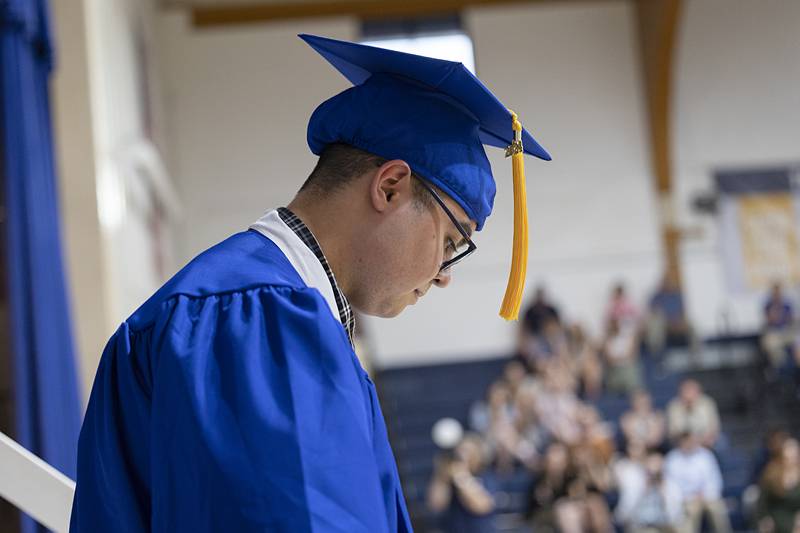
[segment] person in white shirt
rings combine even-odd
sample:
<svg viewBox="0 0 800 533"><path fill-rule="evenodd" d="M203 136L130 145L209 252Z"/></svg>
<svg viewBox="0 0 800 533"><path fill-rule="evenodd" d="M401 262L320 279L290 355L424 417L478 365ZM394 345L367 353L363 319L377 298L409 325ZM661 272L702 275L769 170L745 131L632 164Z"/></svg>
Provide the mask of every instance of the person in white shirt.
<svg viewBox="0 0 800 533"><path fill-rule="evenodd" d="M618 522L624 526L626 533L671 533L677 531L684 522L682 491L672 480L664 477L663 469L664 459L660 453L652 452L643 459L626 461L624 470L617 473L623 475L618 478L620 497L615 513ZM630 449L634 457L638 450L638 445L634 444Z"/></svg>
<svg viewBox="0 0 800 533"><path fill-rule="evenodd" d="M728 533L731 529L726 508L722 495L722 477L718 463L712 452L700 445L696 436L688 432L681 435L678 441L678 447L667 454L664 467L665 477L677 486L681 492L686 518L683 529L687 533L699 532L703 514L707 513L712 523L714 531L718 533Z"/></svg>

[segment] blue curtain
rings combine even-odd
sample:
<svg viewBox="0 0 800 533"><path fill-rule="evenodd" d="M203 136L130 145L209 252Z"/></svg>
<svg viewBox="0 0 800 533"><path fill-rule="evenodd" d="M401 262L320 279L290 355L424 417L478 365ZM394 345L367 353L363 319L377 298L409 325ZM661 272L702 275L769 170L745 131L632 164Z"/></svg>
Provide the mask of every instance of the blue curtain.
<svg viewBox="0 0 800 533"><path fill-rule="evenodd" d="M69 309L65 289L48 90L48 82L53 64L49 27L47 0L0 0L0 140L0 171L3 175L8 233L6 237L9 278L8 282L11 323L11 336L16 433L15 438L28 449L74 479L76 470L76 452L81 410L78 393ZM27 518L22 529L28 533L38 528Z"/></svg>

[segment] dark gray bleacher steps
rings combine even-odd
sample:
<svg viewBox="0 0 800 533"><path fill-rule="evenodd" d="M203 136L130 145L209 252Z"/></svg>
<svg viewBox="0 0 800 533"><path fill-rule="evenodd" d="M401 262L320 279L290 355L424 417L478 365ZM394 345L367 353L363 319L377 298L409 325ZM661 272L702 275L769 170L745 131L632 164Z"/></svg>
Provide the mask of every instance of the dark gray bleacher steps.
<svg viewBox="0 0 800 533"><path fill-rule="evenodd" d="M717 346L717 352L704 361L718 365L693 366L685 353L683 364L672 366L663 358L643 356L643 376L656 406L663 408L676 393L681 380L686 377L694 377L718 403L724 431L730 441L730 448L719 455L724 481L724 494L731 508L731 517L738 531L746 528L739 504L741 493L751 474L752 457L760 445L767 429L781 425L797 433L800 429L799 404L790 388L764 384L762 371L747 354L758 347L745 344L753 338L742 337L734 352L721 341ZM433 468L433 459L437 451L429 435L434 422L447 415L466 422L471 404L484 397L488 386L500 376L508 358L493 358L484 360L387 370L378 373L375 380L415 529L419 533L431 531L431 513L425 508L425 495ZM527 489L524 479L515 486L513 482L500 486L497 523L503 533L530 531L521 521L521 511L526 503ZM604 395L595 403L606 419L617 423L619 415L628 408L628 399L623 396Z"/></svg>

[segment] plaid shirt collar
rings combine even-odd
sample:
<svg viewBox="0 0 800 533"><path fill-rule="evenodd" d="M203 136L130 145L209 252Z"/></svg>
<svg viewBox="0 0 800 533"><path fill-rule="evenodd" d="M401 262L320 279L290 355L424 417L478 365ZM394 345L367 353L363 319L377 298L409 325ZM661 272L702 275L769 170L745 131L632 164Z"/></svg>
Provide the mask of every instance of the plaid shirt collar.
<svg viewBox="0 0 800 533"><path fill-rule="evenodd" d="M308 227L292 212L288 208L280 207L277 211L280 218L298 237L307 246L320 262L327 276L332 288L339 313L340 320L344 327L351 345L353 344L355 321L354 315L351 307L344 294L339 287L327 260L322 251L318 242Z"/></svg>

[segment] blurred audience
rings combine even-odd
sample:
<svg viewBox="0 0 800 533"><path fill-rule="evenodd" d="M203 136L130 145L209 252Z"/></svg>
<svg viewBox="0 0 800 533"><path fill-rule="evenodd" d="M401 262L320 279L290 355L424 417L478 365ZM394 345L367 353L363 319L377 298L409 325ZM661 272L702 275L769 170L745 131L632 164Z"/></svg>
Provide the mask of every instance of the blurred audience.
<svg viewBox="0 0 800 533"><path fill-rule="evenodd" d="M772 428L766 434L763 445L756 451L753 461L752 473L750 479L750 484L757 485L761 480L767 466L781 455L784 442L791 436L787 430L783 428Z"/></svg>
<svg viewBox="0 0 800 533"><path fill-rule="evenodd" d="M612 462L612 472L616 486L618 487L620 499L620 505L622 499L626 497L624 493L629 489L631 484L635 482L634 478L640 474L643 470L648 451L645 445L641 441L633 440L626 443L624 454L616 456Z"/></svg>
<svg viewBox="0 0 800 533"><path fill-rule="evenodd" d="M576 477L570 461L568 448L560 442L554 442L547 449L530 491L527 514L532 521L534 528L554 529L563 527L563 521L558 508L561 503L568 502L570 498L569 490L571 485L575 482Z"/></svg>
<svg viewBox="0 0 800 533"><path fill-rule="evenodd" d="M543 286L538 286L535 291L533 300L524 313L523 324L525 330L534 335L541 333L545 320L551 320L560 321L560 315L558 310L553 303L550 302L546 290Z"/></svg>
<svg viewBox="0 0 800 533"><path fill-rule="evenodd" d="M612 426L601 418L599 411L594 407L590 405L583 405L580 411L579 420L581 431L580 445L590 452L590 456L597 460L597 464L602 463L603 467L607 468L615 450L614 433ZM610 469L608 473L610 476Z"/></svg>
<svg viewBox="0 0 800 533"><path fill-rule="evenodd" d="M797 523L800 518L800 446L795 438L788 438L783 441L779 454L770 461L767 465L759 485L760 491L757 513L759 531L763 533L791 533L797 530Z"/></svg>
<svg viewBox="0 0 800 533"><path fill-rule="evenodd" d="M495 530L492 518L495 507L493 483L490 476L486 474L485 450L479 436L467 433L452 454L441 454L437 459L433 477L428 488L427 501L428 507L440 516L440 527L444 533L491 533Z"/></svg>
<svg viewBox="0 0 800 533"><path fill-rule="evenodd" d="M541 457L552 438L549 432L541 420L536 399L536 390L531 387L523 387L518 392L516 397L515 408L514 428L516 432L516 443L514 451L514 455L520 463L532 470L538 466Z"/></svg>
<svg viewBox="0 0 800 533"><path fill-rule="evenodd" d="M531 488L529 500L528 515L532 521L534 530L547 529L568 533L593 532L608 532L613 531L610 512L604 498L585 467L575 464L566 445L556 442L549 446L543 459L541 468Z"/></svg>
<svg viewBox="0 0 800 533"><path fill-rule="evenodd" d="M637 327L640 317L639 311L635 304L629 299L624 283L619 282L613 286L610 299L606 313L606 324L613 320L626 325L633 325Z"/></svg>
<svg viewBox="0 0 800 533"><path fill-rule="evenodd" d="M634 443L634 447L639 446L634 453L640 454L638 460L632 460L619 478L620 499L615 511L615 517L628 533L677 532L684 524L683 497L680 488L671 480L665 477L663 469L664 458L659 452L653 452L644 457L644 447Z"/></svg>
<svg viewBox="0 0 800 533"><path fill-rule="evenodd" d="M692 432L685 432L678 438L677 447L667 454L664 469L665 477L677 486L680 491L686 518L682 529L687 532L699 533L703 515L707 514L716 533L731 531L726 507L722 495L722 476L717 460L711 451L701 445L699 439Z"/></svg>
<svg viewBox="0 0 800 533"><path fill-rule="evenodd" d="M482 434L486 434L489 431L493 424L502 423L506 421L510 424L513 417L513 409L511 403L511 398L510 389L504 381L496 381L487 389L486 399L474 403L470 411L470 417L469 424L472 429Z"/></svg>
<svg viewBox="0 0 800 533"><path fill-rule="evenodd" d="M716 402L704 393L699 383L691 379L687 379L681 383L678 396L669 402L667 409L668 430L669 438L673 441L685 433L689 433L696 437L700 445L710 448L714 448L720 433L720 421Z"/></svg>
<svg viewBox="0 0 800 533"><path fill-rule="evenodd" d="M631 409L622 415L620 423L623 434L627 443L636 442L642 443L646 448L651 450L660 449L664 443L666 432L666 422L664 414L660 411L653 409L651 397L645 390L636 390L631 397Z"/></svg>
<svg viewBox="0 0 800 533"><path fill-rule="evenodd" d="M606 389L610 392L621 394L629 394L641 387L641 383L639 359L639 341L635 325L630 323L626 324L615 319L611 319L608 323L605 339L603 343L603 353L607 367L605 372L606 378Z"/></svg>
<svg viewBox="0 0 800 533"><path fill-rule="evenodd" d="M675 274L665 274L659 287L650 299L648 319L648 342L650 349L653 353L660 353L664 348L692 346L693 342L692 331L685 310L683 298Z"/></svg>
<svg viewBox="0 0 800 533"><path fill-rule="evenodd" d="M518 392L526 382L532 381L528 376L526 368L520 361L510 361L504 368L503 379L507 387L508 387L511 398L515 398Z"/></svg>
<svg viewBox="0 0 800 533"><path fill-rule="evenodd" d="M519 357L529 370L535 373L541 371L542 365L552 358L563 357L568 354L567 340L562 327L559 313L555 306L549 302L545 289L541 286L536 289L533 301L526 310L518 330L517 351Z"/></svg>
<svg viewBox="0 0 800 533"><path fill-rule="evenodd" d="M575 444L581 436L581 429L579 423L581 404L575 392L576 385L566 366L554 361L543 368L543 376L536 386L536 401L541 421L550 434L556 439L567 444Z"/></svg>
<svg viewBox="0 0 800 533"><path fill-rule="evenodd" d="M792 305L784 295L781 283L775 282L772 287L763 308L764 314L764 328L761 338L761 345L771 364L774 368L779 369L789 366L795 366L799 358L796 341L796 330L794 326L794 318Z"/></svg>
<svg viewBox="0 0 800 533"><path fill-rule="evenodd" d="M596 399L602 394L604 373L602 361L597 348L587 335L584 329L579 323L569 326L567 333L567 344L573 373L578 379L580 392L585 399Z"/></svg>
<svg viewBox="0 0 800 533"><path fill-rule="evenodd" d="M496 483L530 483L526 512L535 531L582 532L673 532L699 533L704 515L715 532L731 531L726 504L722 497L722 477L715 453L724 452L718 407L694 379L685 379L664 412L655 408L640 365L640 315L621 282L613 287L602 338L592 338L581 324L566 322L540 286L519 330L519 356L505 366L500 377L488 387L485 398L471 406L469 421L474 434L468 434L452 454L442 454L437 461L426 499L430 508L441 517L444 532L494 531L492 516L518 500L499 493L494 497ZM744 512L758 517L759 530L769 533L791 531L800 510L800 448L786 431L774 431L757 462L749 499L743 495ZM650 304L652 314L660 315L667 344L684 344L692 339L680 294L669 275ZM775 288L771 300L774 311L764 310L772 330L791 323L791 309ZM608 412L620 403L608 394L630 394L630 408L613 420L604 420L594 400ZM624 444L625 454L617 454L616 443Z"/></svg>
<svg viewBox="0 0 800 533"><path fill-rule="evenodd" d="M543 372L546 365L553 361L569 362L569 347L567 337L559 321L551 316L543 319L539 333L532 335L525 332L524 327L521 336L523 342L518 349L525 367L535 374L539 374Z"/></svg>

